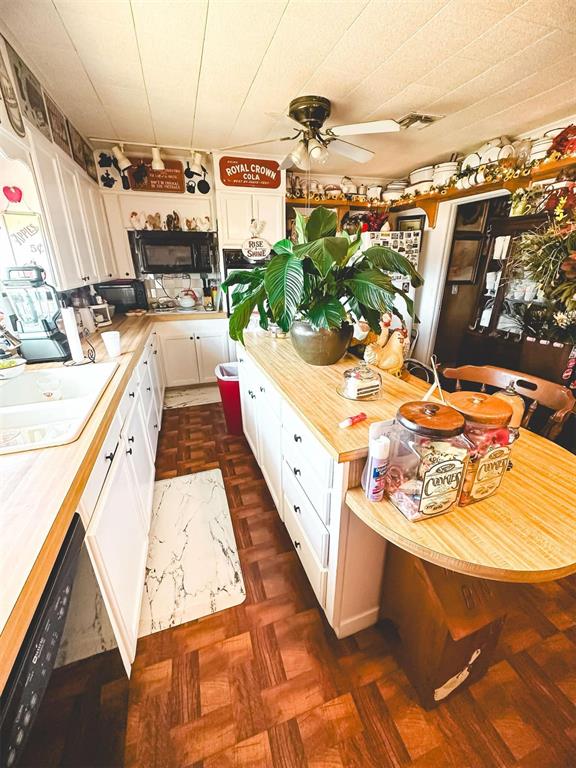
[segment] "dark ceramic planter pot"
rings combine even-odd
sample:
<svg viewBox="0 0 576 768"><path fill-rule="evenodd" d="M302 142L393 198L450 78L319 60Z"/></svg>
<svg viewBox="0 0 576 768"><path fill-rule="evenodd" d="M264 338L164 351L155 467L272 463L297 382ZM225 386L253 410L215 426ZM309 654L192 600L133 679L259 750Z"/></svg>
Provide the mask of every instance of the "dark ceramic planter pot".
<svg viewBox="0 0 576 768"><path fill-rule="evenodd" d="M299 355L303 360L312 365L323 366L332 365L343 357L353 336L353 326L347 323L343 324L341 329L324 329L316 330L306 321L294 321L291 327L290 332L293 345Z"/></svg>

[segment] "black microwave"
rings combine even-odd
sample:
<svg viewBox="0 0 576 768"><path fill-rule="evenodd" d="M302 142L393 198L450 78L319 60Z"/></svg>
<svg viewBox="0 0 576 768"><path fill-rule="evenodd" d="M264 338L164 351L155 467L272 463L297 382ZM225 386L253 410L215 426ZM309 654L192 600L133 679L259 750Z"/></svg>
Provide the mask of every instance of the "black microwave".
<svg viewBox="0 0 576 768"><path fill-rule="evenodd" d="M149 230L137 230L129 232L130 243L134 260L141 274L198 273L207 273L217 270L217 249L216 236L214 232L168 231Z"/></svg>
<svg viewBox="0 0 576 768"><path fill-rule="evenodd" d="M118 312L124 312L134 309L148 309L148 303L144 283L138 280L132 280L126 279L95 285L96 292L109 304L113 304Z"/></svg>

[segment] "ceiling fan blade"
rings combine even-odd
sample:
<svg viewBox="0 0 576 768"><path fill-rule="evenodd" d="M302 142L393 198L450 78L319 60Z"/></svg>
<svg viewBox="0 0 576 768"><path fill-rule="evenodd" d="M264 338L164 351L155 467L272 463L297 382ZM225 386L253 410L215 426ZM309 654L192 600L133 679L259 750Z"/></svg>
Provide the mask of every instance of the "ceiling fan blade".
<svg viewBox="0 0 576 768"><path fill-rule="evenodd" d="M282 137L263 140L259 141L251 142L223 147L220 148L216 151L223 151L236 149L240 149L246 147L256 146L264 144L273 143L282 141L295 140L298 136L298 134L295 135Z"/></svg>
<svg viewBox="0 0 576 768"><path fill-rule="evenodd" d="M331 126L328 130L336 136L346 136L363 135L379 133L394 132L399 131L401 127L396 121L390 119L336 126Z"/></svg>
<svg viewBox="0 0 576 768"><path fill-rule="evenodd" d="M338 139L334 139L328 144L329 151L343 156L360 163L366 163L374 157L375 153L371 151L345 141Z"/></svg>

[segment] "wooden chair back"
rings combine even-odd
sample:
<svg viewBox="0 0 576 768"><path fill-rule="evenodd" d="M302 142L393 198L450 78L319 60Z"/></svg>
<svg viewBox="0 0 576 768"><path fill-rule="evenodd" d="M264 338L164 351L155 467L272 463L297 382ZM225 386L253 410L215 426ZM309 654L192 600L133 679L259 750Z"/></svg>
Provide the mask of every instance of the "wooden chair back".
<svg viewBox="0 0 576 768"><path fill-rule="evenodd" d="M488 386L504 389L512 382L516 392L531 401L525 412L522 423L522 427L529 428L533 416L538 406L541 405L553 411L541 432L544 437L553 440L559 435L570 414L576 412L576 399L570 390L563 386L538 377L511 370L488 365L484 366L465 365L455 368L446 368L441 372L445 378L456 380L456 390L462 390L462 381L481 384L481 391L486 392Z"/></svg>

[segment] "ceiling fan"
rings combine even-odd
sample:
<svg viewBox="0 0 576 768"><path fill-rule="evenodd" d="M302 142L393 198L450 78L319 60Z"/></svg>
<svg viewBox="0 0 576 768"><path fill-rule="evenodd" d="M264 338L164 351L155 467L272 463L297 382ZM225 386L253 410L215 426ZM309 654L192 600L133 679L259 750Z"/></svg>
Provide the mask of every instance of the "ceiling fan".
<svg viewBox="0 0 576 768"><path fill-rule="evenodd" d="M302 96L290 101L288 116L295 123L293 135L222 148L227 150L260 145L273 142L292 141L296 142L280 165L281 169L294 165L303 170L308 170L312 161L324 165L332 152L360 163L368 162L376 153L340 138L346 136L394 132L400 130L401 125L392 119L334 126L323 128L325 121L330 117L331 103L329 99L319 96Z"/></svg>

